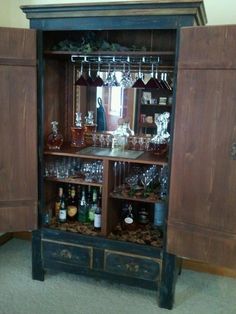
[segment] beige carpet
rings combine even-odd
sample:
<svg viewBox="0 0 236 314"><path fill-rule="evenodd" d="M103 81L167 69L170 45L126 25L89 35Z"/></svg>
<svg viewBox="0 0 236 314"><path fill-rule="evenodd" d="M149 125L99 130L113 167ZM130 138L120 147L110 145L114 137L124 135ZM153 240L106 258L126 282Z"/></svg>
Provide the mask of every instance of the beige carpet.
<svg viewBox="0 0 236 314"><path fill-rule="evenodd" d="M140 288L135 288L117 284L108 283L105 281L95 281L94 279L65 273L48 273L45 277L45 282L32 281L31 276L31 242L14 239L0 247L0 314L114 314L157 314L161 313L186 314L236 314L236 279L227 278L184 270L178 280L176 292L176 300L174 308L171 312L159 308L156 303L156 295L154 291L145 290Z"/></svg>

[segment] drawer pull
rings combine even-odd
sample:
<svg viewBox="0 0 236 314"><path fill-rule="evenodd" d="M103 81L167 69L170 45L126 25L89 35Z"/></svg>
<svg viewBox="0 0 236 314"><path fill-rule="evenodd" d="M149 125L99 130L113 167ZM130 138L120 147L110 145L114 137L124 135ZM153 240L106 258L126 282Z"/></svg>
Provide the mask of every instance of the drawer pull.
<svg viewBox="0 0 236 314"><path fill-rule="evenodd" d="M72 258L72 254L67 250L63 249L65 250L63 250L60 252L60 256L64 258L71 259Z"/></svg>
<svg viewBox="0 0 236 314"><path fill-rule="evenodd" d="M131 272L139 272L139 265L132 263L128 264L125 264L126 269Z"/></svg>

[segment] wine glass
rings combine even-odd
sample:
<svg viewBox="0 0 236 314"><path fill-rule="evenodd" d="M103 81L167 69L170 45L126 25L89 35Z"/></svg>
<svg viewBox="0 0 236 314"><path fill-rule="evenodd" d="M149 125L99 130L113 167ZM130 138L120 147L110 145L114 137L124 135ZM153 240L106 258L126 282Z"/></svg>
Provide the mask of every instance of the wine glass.
<svg viewBox="0 0 236 314"><path fill-rule="evenodd" d="M103 86L104 84L104 82L100 75L100 56L99 58L98 62L99 61L98 65L96 78L95 78L93 82L93 86Z"/></svg>
<svg viewBox="0 0 236 314"><path fill-rule="evenodd" d="M139 63L139 64L138 78L137 79L132 86L134 88L145 88L145 84L143 80L143 74L141 70L141 63Z"/></svg>
<svg viewBox="0 0 236 314"><path fill-rule="evenodd" d="M80 75L81 74L79 78L76 80L75 85L80 86L88 86L88 83L83 74L83 60L81 63Z"/></svg>

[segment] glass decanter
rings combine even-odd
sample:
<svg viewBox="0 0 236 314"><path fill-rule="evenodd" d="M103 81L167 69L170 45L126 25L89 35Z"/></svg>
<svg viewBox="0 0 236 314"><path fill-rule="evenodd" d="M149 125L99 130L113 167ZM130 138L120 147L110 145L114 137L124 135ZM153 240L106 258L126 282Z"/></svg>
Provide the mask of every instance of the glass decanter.
<svg viewBox="0 0 236 314"><path fill-rule="evenodd" d="M71 135L72 139L71 146L76 147L83 147L85 146L84 141L84 128L82 124L82 113L80 112L76 112L75 115L75 126L71 127Z"/></svg>
<svg viewBox="0 0 236 314"><path fill-rule="evenodd" d="M51 124L51 130L52 130L47 139L47 146L49 150L60 150L61 147L63 143L63 138L62 134L58 131L58 122L56 121L52 121Z"/></svg>
<svg viewBox="0 0 236 314"><path fill-rule="evenodd" d="M134 135L134 131L130 128L130 122L129 118L125 118L123 124L123 131L126 136L129 137Z"/></svg>
<svg viewBox="0 0 236 314"><path fill-rule="evenodd" d="M157 127L157 134L151 140L149 146L151 151L156 155L160 157L166 157L168 152L168 146L170 135L168 131L167 130L170 116L170 112L165 112L161 114L155 114L155 123Z"/></svg>
<svg viewBox="0 0 236 314"><path fill-rule="evenodd" d="M92 111L88 111L88 114L85 118L85 122L84 126L85 130L85 133L92 133L96 132L96 124L94 122L94 112Z"/></svg>
<svg viewBox="0 0 236 314"><path fill-rule="evenodd" d="M88 111L88 115L85 117L84 132L85 141L86 145L93 145L93 134L97 133L96 132L96 128L97 126L94 122L94 112L92 111Z"/></svg>

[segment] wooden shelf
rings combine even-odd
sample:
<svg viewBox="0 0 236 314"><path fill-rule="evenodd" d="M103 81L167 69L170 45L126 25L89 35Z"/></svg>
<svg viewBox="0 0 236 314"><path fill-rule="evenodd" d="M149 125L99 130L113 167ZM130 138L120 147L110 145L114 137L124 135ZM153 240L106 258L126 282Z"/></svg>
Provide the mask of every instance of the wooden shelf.
<svg viewBox="0 0 236 314"><path fill-rule="evenodd" d="M133 196L134 197L124 196L124 195L112 192L111 194L110 192L110 197L116 199L120 199L124 200L133 201L149 203L156 203L160 202L160 199L158 197L154 198L149 198L151 197L144 198Z"/></svg>
<svg viewBox="0 0 236 314"><path fill-rule="evenodd" d="M46 55L69 55L67 56L73 55L77 55L96 56L107 56L105 55L112 56L155 56L159 55L164 56L174 56L176 52L172 51L97 51L89 53L88 53L81 51L65 51L59 50L61 51L55 50L56 51L50 50L45 50L44 53Z"/></svg>
<svg viewBox="0 0 236 314"><path fill-rule="evenodd" d="M155 123L151 123L143 122L144 123L139 123L139 127L148 128L156 128L157 127Z"/></svg>
<svg viewBox="0 0 236 314"><path fill-rule="evenodd" d="M153 104L147 104L141 103L140 105L144 107L154 107L163 108L170 109L173 107L171 105L167 105Z"/></svg>
<svg viewBox="0 0 236 314"><path fill-rule="evenodd" d="M55 182L68 183L82 185L92 186L101 187L103 186L103 183L91 182L84 181L83 179L75 178L67 178L63 179L52 177L45 177L45 180L48 181Z"/></svg>

